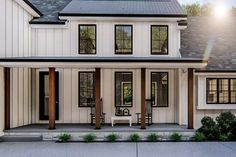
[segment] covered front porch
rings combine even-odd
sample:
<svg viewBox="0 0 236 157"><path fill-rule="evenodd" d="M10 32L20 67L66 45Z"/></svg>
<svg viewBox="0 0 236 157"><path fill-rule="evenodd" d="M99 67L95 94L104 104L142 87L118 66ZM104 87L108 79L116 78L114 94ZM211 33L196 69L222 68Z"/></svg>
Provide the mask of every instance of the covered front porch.
<svg viewBox="0 0 236 157"><path fill-rule="evenodd" d="M94 128L106 132L123 131L127 130L135 132L141 128L150 131L154 131L183 130L194 128L193 100L194 84L194 68L204 67L207 64L201 60L193 59L154 59L135 59L118 59L104 58L100 59L74 58L37 58L28 57L24 58L18 58L2 59L2 66L4 66L5 94L4 105L5 115L4 119L5 133L13 133L22 130L21 132L33 131L35 132L39 131L46 132L47 128L53 132L61 132L73 130L76 132L83 131L93 131ZM116 125L113 129L110 125L110 117L115 114L114 97L114 73L117 71L133 72L133 76L134 82L133 86L134 90L134 98L133 96L134 105L130 109L133 123L137 124L136 113L140 113L140 125L134 125L131 127L120 125ZM153 115L154 123L175 123L180 125L164 124L154 124L147 127L146 118L146 99L151 99L150 78L150 74L153 72L169 72L170 84L167 91L170 95L170 105L165 108L153 108ZM90 108L84 108L78 107L78 71L94 71L95 79L95 126L90 126L82 123L88 123L90 115ZM39 73L42 71L47 71L49 76L48 81L49 90L48 101L48 119L40 120L39 109L40 104L39 89ZM57 71L59 74L59 102L61 105L58 110L59 114L58 120L56 114L57 110L55 106L57 104L56 75ZM105 108L102 108L106 114L106 125L101 125L101 98L103 99ZM173 120L168 121L166 120L160 121L163 118L173 117ZM29 90L23 90L23 95L20 91L21 88Z"/></svg>

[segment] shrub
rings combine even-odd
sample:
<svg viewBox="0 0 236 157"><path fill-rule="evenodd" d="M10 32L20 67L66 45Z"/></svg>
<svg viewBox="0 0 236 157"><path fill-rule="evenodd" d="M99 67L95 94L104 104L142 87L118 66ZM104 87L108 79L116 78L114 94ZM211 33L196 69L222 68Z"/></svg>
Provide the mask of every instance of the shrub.
<svg viewBox="0 0 236 157"><path fill-rule="evenodd" d="M222 141L229 141L230 140L230 136L226 134L223 134L219 135L219 140Z"/></svg>
<svg viewBox="0 0 236 157"><path fill-rule="evenodd" d="M88 134L83 137L83 138L86 143L90 143L95 141L94 140L96 139L96 136L93 134Z"/></svg>
<svg viewBox="0 0 236 157"><path fill-rule="evenodd" d="M216 124L212 118L207 116L206 116L204 117L203 117L201 121L202 125L203 126L196 131L205 135L204 136L206 137L206 140L214 140L218 139L218 134L219 136L218 130Z"/></svg>
<svg viewBox="0 0 236 157"><path fill-rule="evenodd" d="M140 140L140 136L138 134L134 133L135 134L131 134L129 137L129 140L132 142L138 142Z"/></svg>
<svg viewBox="0 0 236 157"><path fill-rule="evenodd" d="M221 113L219 116L218 115L216 119L217 123L217 127L219 131L220 134L225 136L226 135L230 133L233 127L234 123L234 122L236 118L231 112L225 112Z"/></svg>
<svg viewBox="0 0 236 157"><path fill-rule="evenodd" d="M198 132L197 131L193 137L194 140L200 142L201 141L205 141L206 139L205 135L202 133Z"/></svg>
<svg viewBox="0 0 236 157"><path fill-rule="evenodd" d="M67 142L71 139L71 135L67 133L64 133L58 136L59 142L63 142L63 143Z"/></svg>
<svg viewBox="0 0 236 157"><path fill-rule="evenodd" d="M120 137L116 134L113 133L105 137L108 142L114 142Z"/></svg>
<svg viewBox="0 0 236 157"><path fill-rule="evenodd" d="M147 138L148 141L155 142L159 140L160 136L157 134L151 133L153 134L148 135Z"/></svg>
<svg viewBox="0 0 236 157"><path fill-rule="evenodd" d="M231 136L230 137L231 140L236 140L236 121L235 119L232 125L232 127L230 133Z"/></svg>
<svg viewBox="0 0 236 157"><path fill-rule="evenodd" d="M182 137L182 135L178 133L173 133L170 137L171 140L176 141L181 141Z"/></svg>

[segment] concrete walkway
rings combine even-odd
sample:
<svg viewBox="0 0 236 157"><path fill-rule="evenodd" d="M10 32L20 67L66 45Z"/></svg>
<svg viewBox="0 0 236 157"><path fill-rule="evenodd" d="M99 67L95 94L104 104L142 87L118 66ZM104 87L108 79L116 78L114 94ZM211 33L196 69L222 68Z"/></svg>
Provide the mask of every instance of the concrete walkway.
<svg viewBox="0 0 236 157"><path fill-rule="evenodd" d="M211 142L197 143L193 142L185 143L184 142L178 143L167 142L151 143L94 143L90 144L82 143L68 143L64 144L51 142L24 142L20 143L12 142L5 142L0 144L0 157L236 157L236 142L223 143L215 142Z"/></svg>

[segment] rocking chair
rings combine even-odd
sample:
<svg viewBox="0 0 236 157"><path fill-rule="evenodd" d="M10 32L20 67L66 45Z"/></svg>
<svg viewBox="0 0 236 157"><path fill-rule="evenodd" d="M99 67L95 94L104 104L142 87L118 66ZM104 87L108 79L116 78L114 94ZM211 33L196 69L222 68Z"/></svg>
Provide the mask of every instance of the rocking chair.
<svg viewBox="0 0 236 157"><path fill-rule="evenodd" d="M148 125L149 126L153 124L152 117L152 107L153 101L150 99L146 99L145 108L146 108L146 112L145 116L146 122ZM141 122L141 113L136 113L137 117L137 124L138 126Z"/></svg>
<svg viewBox="0 0 236 157"><path fill-rule="evenodd" d="M103 102L101 97L100 102L100 120L102 125L105 125L105 117L106 113L103 113ZM91 126L95 125L94 124L95 119L96 115L95 117L96 113L95 106L92 106L91 109L91 114L90 112L91 120Z"/></svg>

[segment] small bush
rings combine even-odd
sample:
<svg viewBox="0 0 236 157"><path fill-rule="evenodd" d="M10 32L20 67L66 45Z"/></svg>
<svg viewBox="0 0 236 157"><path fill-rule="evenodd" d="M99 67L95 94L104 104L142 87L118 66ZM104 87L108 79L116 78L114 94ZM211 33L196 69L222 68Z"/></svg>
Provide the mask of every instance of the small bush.
<svg viewBox="0 0 236 157"><path fill-rule="evenodd" d="M232 125L232 127L230 133L231 136L230 137L231 140L236 140L236 121L235 119Z"/></svg>
<svg viewBox="0 0 236 157"><path fill-rule="evenodd" d="M139 135L135 133L136 134L132 134L129 136L129 140L132 142L138 142L140 140L140 136Z"/></svg>
<svg viewBox="0 0 236 157"><path fill-rule="evenodd" d="M202 118L201 123L202 123L202 127L197 130L197 132L204 134L206 138L206 140L210 140L210 141L218 139L219 132L218 130L215 122L211 117L205 116L206 117Z"/></svg>
<svg viewBox="0 0 236 157"><path fill-rule="evenodd" d="M233 127L234 123L234 122L236 119L236 117L230 112L224 112L222 113L218 116L216 118L217 123L217 127L219 131L219 132L221 135L225 135L229 134Z"/></svg>
<svg viewBox="0 0 236 157"><path fill-rule="evenodd" d="M178 133L173 133L170 137L171 140L176 141L181 141L182 137L182 135Z"/></svg>
<svg viewBox="0 0 236 157"><path fill-rule="evenodd" d="M120 137L116 134L113 133L105 137L108 142L114 142Z"/></svg>
<svg viewBox="0 0 236 157"><path fill-rule="evenodd" d="M94 134L88 134L83 137L83 138L86 143L90 143L95 141L96 137Z"/></svg>
<svg viewBox="0 0 236 157"><path fill-rule="evenodd" d="M200 142L201 141L205 141L206 139L205 135L202 133L198 132L197 131L193 137L194 140Z"/></svg>
<svg viewBox="0 0 236 157"><path fill-rule="evenodd" d="M151 133L153 134L148 135L147 138L148 141L155 142L159 140L160 136L157 134Z"/></svg>
<svg viewBox="0 0 236 157"><path fill-rule="evenodd" d="M222 141L229 141L230 140L230 136L226 134L223 134L219 135L219 140Z"/></svg>
<svg viewBox="0 0 236 157"><path fill-rule="evenodd" d="M64 133L58 136L59 142L63 142L63 143L67 142L71 139L71 135L67 133Z"/></svg>

